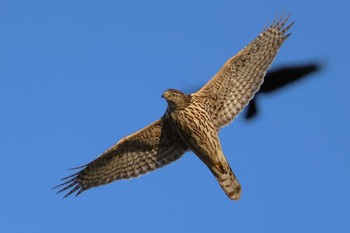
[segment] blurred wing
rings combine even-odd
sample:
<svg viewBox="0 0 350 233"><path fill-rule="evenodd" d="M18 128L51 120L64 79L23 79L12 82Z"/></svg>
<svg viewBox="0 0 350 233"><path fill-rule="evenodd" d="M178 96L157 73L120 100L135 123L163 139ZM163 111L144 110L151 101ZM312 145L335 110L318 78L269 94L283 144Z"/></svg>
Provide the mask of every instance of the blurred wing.
<svg viewBox="0 0 350 233"><path fill-rule="evenodd" d="M218 129L231 122L241 111L253 97L262 83L267 70L270 66L278 52L280 47L290 34L286 34L294 22L285 27L289 17L282 17L278 20L276 20L267 28L262 31L259 36L237 54L228 60L215 76L203 87L197 92L192 95L201 96L208 106L211 112L215 127Z"/></svg>
<svg viewBox="0 0 350 233"><path fill-rule="evenodd" d="M178 138L169 131L166 123L162 118L147 127L121 140L106 151L94 161L82 167L83 169L74 175L64 178L69 180L54 188L65 186L58 193L71 188L65 197L77 191L77 195L90 188L110 183L116 180L132 178L146 173L170 163L181 157L188 148L180 143Z"/></svg>

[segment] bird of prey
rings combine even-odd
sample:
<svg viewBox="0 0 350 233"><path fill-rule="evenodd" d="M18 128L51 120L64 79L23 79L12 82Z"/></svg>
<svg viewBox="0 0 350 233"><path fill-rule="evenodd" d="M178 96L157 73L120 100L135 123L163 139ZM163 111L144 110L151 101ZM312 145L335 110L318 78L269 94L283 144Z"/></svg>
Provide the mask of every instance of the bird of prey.
<svg viewBox="0 0 350 233"><path fill-rule="evenodd" d="M187 151L191 151L199 157L212 173L228 197L233 200L239 200L241 193L241 187L239 183L223 153L218 135L220 129L231 122L241 111L253 97L262 83L267 70L270 66L284 41L289 37L288 31L294 22L287 24L289 16L274 19L270 26L264 28L257 37L237 54L228 60L215 76L197 92L188 95L174 89L167 89L162 96L168 104L165 114L159 119L150 125L122 139L104 152L93 161L79 168L81 170L75 174L64 178L65 182L55 187L61 187L60 192L70 189L65 196L66 197L76 192L76 196L90 188L110 183L116 180L132 178L144 174L168 164L178 159Z"/></svg>

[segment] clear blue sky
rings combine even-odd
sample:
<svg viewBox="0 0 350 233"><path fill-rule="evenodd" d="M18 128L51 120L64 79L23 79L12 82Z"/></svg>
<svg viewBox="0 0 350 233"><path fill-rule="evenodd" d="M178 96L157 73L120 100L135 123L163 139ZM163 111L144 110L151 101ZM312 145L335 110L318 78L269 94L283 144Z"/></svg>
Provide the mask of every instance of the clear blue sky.
<svg viewBox="0 0 350 233"><path fill-rule="evenodd" d="M2 0L0 4L0 151L1 157L0 232L52 233L59 232L328 232L350 232L350 141L349 74L350 8L349 1L286 1L238 1L234 0L212 1L199 0L165 1L107 1L28 1ZM121 138L147 125L162 116L167 104L160 97L165 88L173 88L188 91L197 89L211 78L228 58L240 50L256 36L268 22L285 10L292 13L292 19L296 20L291 36L283 46L272 67L316 61L324 65L323 70L303 81L275 94L259 98L260 115L249 123L241 116L220 132L223 149L243 188L242 198L238 202L229 201L209 171L191 152L177 162L140 178L120 182L87 191L77 198L63 199L51 189L63 177L72 173L67 169L89 162Z"/></svg>

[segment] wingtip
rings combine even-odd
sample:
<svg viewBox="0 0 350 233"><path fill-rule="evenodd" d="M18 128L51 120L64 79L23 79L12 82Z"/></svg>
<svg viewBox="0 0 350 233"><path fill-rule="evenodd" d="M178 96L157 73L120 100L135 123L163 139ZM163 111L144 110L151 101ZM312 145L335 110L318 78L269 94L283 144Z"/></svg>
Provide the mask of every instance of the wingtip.
<svg viewBox="0 0 350 233"><path fill-rule="evenodd" d="M290 28L294 25L296 21L295 20L293 21L281 30L282 35L283 35L288 31L289 31ZM287 37L291 35L291 33L288 34L284 36L288 36Z"/></svg>
<svg viewBox="0 0 350 233"><path fill-rule="evenodd" d="M81 185L77 179L77 174L76 174L69 176L62 179L60 180L65 180L69 178L72 178L52 188L53 189L59 188L62 187L61 189L56 192L56 195L67 190L71 188L71 190L62 198L65 198L77 191L80 193L82 192L81 189Z"/></svg>
<svg viewBox="0 0 350 233"><path fill-rule="evenodd" d="M291 13L290 13L286 16L285 12L284 12L280 15L282 16L276 16L272 22L273 23L267 24L265 25L263 31L261 32L265 32L273 28L277 29L283 35L294 25L295 21L295 20L288 24L287 24L289 20L291 17ZM284 38L286 38L291 34L289 34ZM267 26L268 25L270 26Z"/></svg>

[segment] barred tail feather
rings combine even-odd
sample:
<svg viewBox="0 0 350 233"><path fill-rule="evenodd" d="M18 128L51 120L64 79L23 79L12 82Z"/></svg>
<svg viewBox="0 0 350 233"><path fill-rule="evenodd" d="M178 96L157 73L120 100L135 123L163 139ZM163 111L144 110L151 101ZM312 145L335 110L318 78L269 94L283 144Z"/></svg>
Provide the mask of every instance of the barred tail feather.
<svg viewBox="0 0 350 233"><path fill-rule="evenodd" d="M224 174L219 175L221 176L216 176L216 178L218 181L220 185L228 197L232 200L237 200L240 198L241 192L241 187L237 179L232 171L229 171L231 172Z"/></svg>
<svg viewBox="0 0 350 233"><path fill-rule="evenodd" d="M211 171L226 194L231 200L237 200L240 198L241 194L241 186L237 179L235 175L232 171L227 161L224 162L226 162L225 166L216 165L212 168L210 168Z"/></svg>

